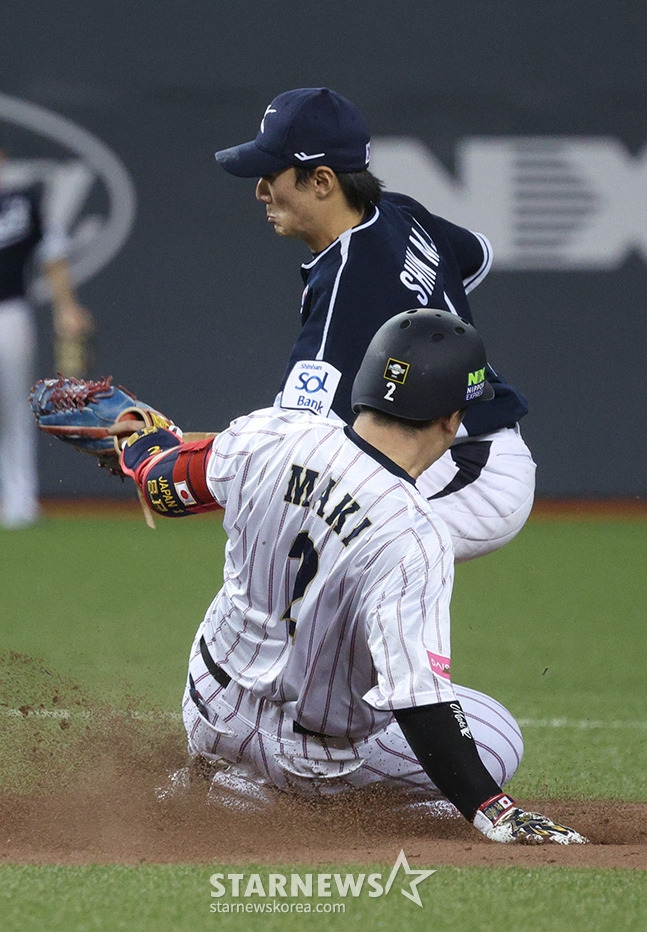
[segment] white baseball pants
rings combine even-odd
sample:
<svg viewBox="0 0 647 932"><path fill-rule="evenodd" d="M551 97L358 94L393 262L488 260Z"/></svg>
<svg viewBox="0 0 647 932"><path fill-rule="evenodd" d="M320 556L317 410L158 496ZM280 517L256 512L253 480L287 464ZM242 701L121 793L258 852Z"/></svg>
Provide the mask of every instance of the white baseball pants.
<svg viewBox="0 0 647 932"><path fill-rule="evenodd" d="M39 510L36 452L36 428L27 398L32 383L36 338L35 325L32 312L26 301L15 299L0 302L0 523L6 527L18 527L29 524L37 518Z"/></svg>
<svg viewBox="0 0 647 932"><path fill-rule="evenodd" d="M203 628L201 624L191 651L188 678L183 701L183 717L188 737L189 753L212 761L239 766L259 784L305 796L328 795L377 784L431 798L443 797L420 766L395 720L382 730L361 741L327 740L295 733L292 720L279 705L258 699L232 681L224 688L208 672L198 647ZM511 779L518 767L523 753L523 741L519 727L509 712L497 701L475 690L456 686L455 691L465 713L482 760L497 783L501 786ZM191 681L199 694L202 713L191 694Z"/></svg>

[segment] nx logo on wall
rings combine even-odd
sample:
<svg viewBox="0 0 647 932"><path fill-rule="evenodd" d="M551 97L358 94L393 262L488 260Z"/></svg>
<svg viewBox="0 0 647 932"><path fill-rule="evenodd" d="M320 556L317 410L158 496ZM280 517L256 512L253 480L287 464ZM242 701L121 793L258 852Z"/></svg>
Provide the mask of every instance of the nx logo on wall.
<svg viewBox="0 0 647 932"><path fill-rule="evenodd" d="M85 281L106 265L119 250L129 235L135 217L135 196L133 184L126 170L114 153L90 133L63 117L26 101L0 93L0 136L4 138L7 124L11 124L14 134L27 137L33 152L33 136L38 137L54 155L40 158L24 157L10 145L9 160L2 172L3 189L14 189L39 183L44 185L44 209L50 222L65 231L70 240L70 265L74 281L78 283ZM35 297L44 298L44 286L39 281L35 289Z"/></svg>
<svg viewBox="0 0 647 932"><path fill-rule="evenodd" d="M638 252L647 263L647 155L632 157L617 140L605 137L468 137L457 145L455 175L451 174L419 139L407 137L377 137L372 142L371 170L391 189L413 196L434 213L486 235L494 247L496 270L560 269L565 270L614 269L633 252Z"/></svg>

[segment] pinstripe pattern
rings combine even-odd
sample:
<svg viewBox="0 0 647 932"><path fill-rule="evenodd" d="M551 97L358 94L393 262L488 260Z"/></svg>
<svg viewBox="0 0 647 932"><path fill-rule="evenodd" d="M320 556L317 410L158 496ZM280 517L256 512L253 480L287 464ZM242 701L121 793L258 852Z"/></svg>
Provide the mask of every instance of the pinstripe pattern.
<svg viewBox="0 0 647 932"><path fill-rule="evenodd" d="M432 673L427 651L449 656L449 604L453 574L449 535L412 483L389 471L347 437L339 423L272 408L240 419L214 441L207 480L212 494L226 507L224 525L229 537L223 587L208 611L206 639L213 657L241 685L259 697L285 704L304 727L327 735L360 737L388 722L392 708L454 699L451 684ZM297 535L304 535L318 554L318 571L292 603L301 563L288 554ZM292 501L287 493L293 467L302 481L305 468L316 474L310 493L295 484ZM288 605L297 630L291 639L283 614ZM344 543L364 521L366 526L348 544Z"/></svg>
<svg viewBox="0 0 647 932"><path fill-rule="evenodd" d="M379 783L402 791L439 797L440 793L421 768L394 719L365 740L330 742L294 733L291 718L281 705L256 698L233 682L225 689L217 685L206 669L198 647L204 624L199 629L191 656L189 670L209 707L210 721L204 719L186 689L183 704L183 714L188 736L189 751L236 766L241 765L252 772L255 780L263 780L280 789L305 795L329 795ZM457 686L456 694L465 713L482 760L498 784L503 786L515 774L523 752L523 743L518 726L508 711L495 700L477 691Z"/></svg>
<svg viewBox="0 0 647 932"><path fill-rule="evenodd" d="M500 785L514 773L522 753L521 735L509 712L489 697L453 686L447 674L437 675L428 656L450 658L449 604L453 579L453 558L447 529L412 483L394 466L390 470L336 422L272 408L239 419L214 440L206 481L211 492L225 508L224 525L228 535L223 586L209 608L196 637L188 668L197 694L185 693L183 712L191 751L248 768L274 786L303 793L330 793L379 781L418 792L435 793L393 718L391 710L460 699L483 760ZM203 635L212 658L233 679L224 689L209 673L198 645ZM328 736L324 740L294 731L295 720L302 728Z"/></svg>

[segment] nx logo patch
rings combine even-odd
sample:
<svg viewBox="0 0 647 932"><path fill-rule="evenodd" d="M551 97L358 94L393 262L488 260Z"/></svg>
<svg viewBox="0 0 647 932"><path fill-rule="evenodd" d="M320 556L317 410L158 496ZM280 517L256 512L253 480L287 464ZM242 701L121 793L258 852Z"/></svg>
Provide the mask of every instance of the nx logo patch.
<svg viewBox="0 0 647 932"><path fill-rule="evenodd" d="M485 368L468 373L468 380L466 394L466 401L472 400L482 395L484 391L485 381Z"/></svg>

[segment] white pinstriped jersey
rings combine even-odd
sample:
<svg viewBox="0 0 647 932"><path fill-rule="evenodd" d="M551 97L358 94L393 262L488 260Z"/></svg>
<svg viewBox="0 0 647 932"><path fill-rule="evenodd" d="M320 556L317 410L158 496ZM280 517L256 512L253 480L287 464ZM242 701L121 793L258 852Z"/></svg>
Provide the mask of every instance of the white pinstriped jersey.
<svg viewBox="0 0 647 932"><path fill-rule="evenodd" d="M388 722L392 709L449 701L455 698L449 674L450 640L449 608L453 579L453 558L450 533L404 471L339 422L271 407L238 419L215 439L206 477L212 495L225 507L224 526L228 535L223 586L207 612L205 636L213 657L240 685L259 697L286 705L286 711L308 729L331 736L364 737Z"/></svg>

